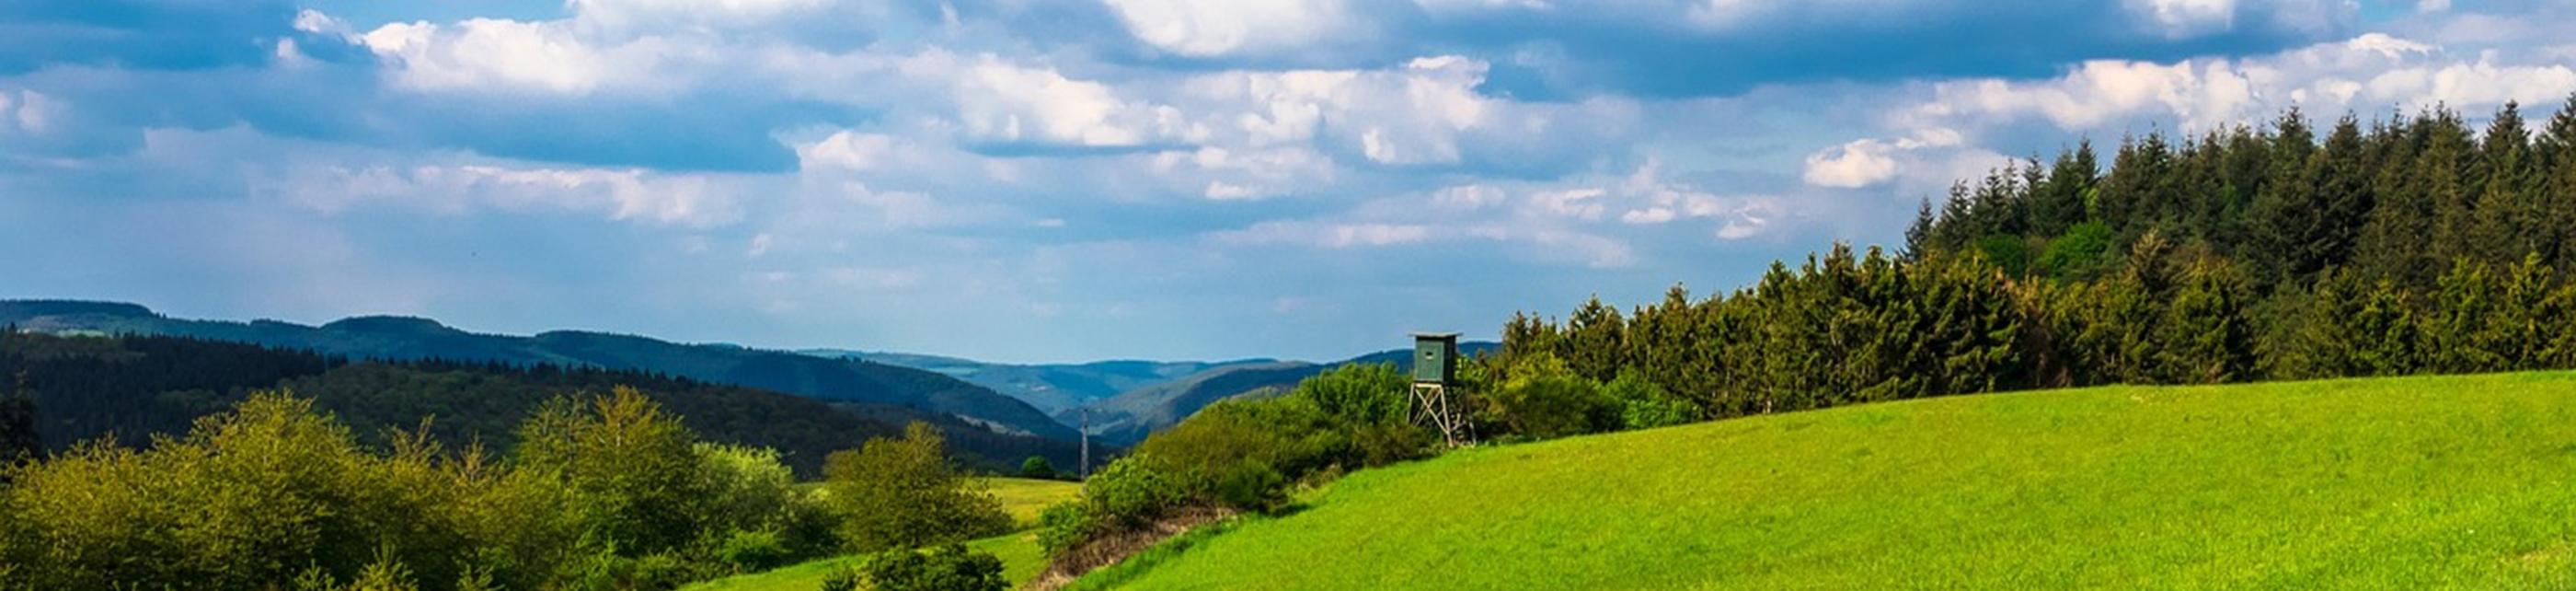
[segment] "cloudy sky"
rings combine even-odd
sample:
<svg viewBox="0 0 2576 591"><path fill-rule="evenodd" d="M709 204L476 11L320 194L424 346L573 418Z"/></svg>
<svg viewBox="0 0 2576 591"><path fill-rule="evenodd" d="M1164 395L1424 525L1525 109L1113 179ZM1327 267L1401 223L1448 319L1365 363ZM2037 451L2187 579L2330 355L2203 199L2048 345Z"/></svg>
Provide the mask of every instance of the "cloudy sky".
<svg viewBox="0 0 2576 591"><path fill-rule="evenodd" d="M1266 356L1324 359L1402 345L1408 329L1451 329L1489 338L1512 310L1564 311L1594 292L1615 303L1648 301L1678 281L1700 293L1743 286L1766 264L1838 241L1894 243L1917 200L2014 157L2052 153L2073 140L2264 121L2287 106L2370 117L2442 102L2482 119L2507 100L2554 112L2576 88L2576 1L2376 0L864 0L11 0L0 12L0 296L129 300L178 316L311 322L374 312L431 316L469 330L512 333L577 328L762 346L891 349L1015 361Z"/></svg>

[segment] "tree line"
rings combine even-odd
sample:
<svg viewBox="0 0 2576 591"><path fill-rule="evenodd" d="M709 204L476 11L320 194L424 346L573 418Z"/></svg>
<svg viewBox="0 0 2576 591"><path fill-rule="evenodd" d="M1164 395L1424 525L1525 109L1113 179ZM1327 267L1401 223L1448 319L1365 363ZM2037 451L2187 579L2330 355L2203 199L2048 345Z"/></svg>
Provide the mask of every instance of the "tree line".
<svg viewBox="0 0 2576 591"><path fill-rule="evenodd" d="M971 589L999 589L999 563L989 557L913 551L1006 531L1012 525L995 498L948 460L939 430L916 422L904 434L829 455L822 490L799 488L777 451L706 441L658 403L630 387L604 393L559 395L516 427L516 448L496 454L477 444L449 448L432 435L430 418L409 429L388 429L384 448L364 445L338 417L289 392L259 392L139 450L100 439L52 456L0 466L0 589L211 589L325 591L668 590L685 583L845 552L874 553L866 575L881 589L905 589L905 580L968 581Z"/></svg>
<svg viewBox="0 0 2576 591"><path fill-rule="evenodd" d="M1926 396L2106 384L2182 384L2576 367L2576 287L2558 271L2576 264L2576 97L2535 133L2510 103L2478 134L2457 113L2439 108L2367 124L2347 114L2319 139L2304 114L2293 109L2261 128L2234 126L2180 139L2157 133L2123 140L2103 171L2090 143L2079 143L2046 164L2032 158L1958 185L1940 202L1925 201L1900 253L1838 245L1795 266L1777 262L1752 287L1697 298L1677 285L1659 302L1623 310L1593 298L1559 320L1523 313L1504 326L1502 350L1485 364L1507 381L1534 359L1559 360L1576 377L1605 384L1629 373L1692 403L1695 418L1717 418Z"/></svg>
<svg viewBox="0 0 2576 591"><path fill-rule="evenodd" d="M908 408L815 400L756 388L710 383L645 371L433 359L394 362L351 359L299 350L174 336L64 336L0 329L0 394L23 393L24 411L11 411L20 403L0 401L0 418L24 412L46 452L63 452L82 442L108 436L128 448L146 445L156 436L184 434L196 418L227 409L259 390L290 389L351 425L364 445L383 446L381 426L411 426L427 415L436 417L431 434L446 442L479 442L503 452L516 446L516 426L548 400L561 393L631 386L683 418L687 426L713 440L775 449L800 478L819 478L827 454L871 438L899 436L908 422L927 421L942 429L960 460L989 471L1006 471L1033 454L1068 462L1076 452L1074 444L996 433L951 417Z"/></svg>

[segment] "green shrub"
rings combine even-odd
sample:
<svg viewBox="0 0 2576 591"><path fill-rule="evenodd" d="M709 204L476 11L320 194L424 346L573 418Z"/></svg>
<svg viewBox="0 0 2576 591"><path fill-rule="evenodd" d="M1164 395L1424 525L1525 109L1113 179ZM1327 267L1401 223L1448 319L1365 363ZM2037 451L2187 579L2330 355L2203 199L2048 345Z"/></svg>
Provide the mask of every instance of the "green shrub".
<svg viewBox="0 0 2576 591"><path fill-rule="evenodd" d="M793 556L778 531L764 530L735 530L722 541L716 551L716 558L734 573L754 572L771 569L784 564Z"/></svg>
<svg viewBox="0 0 2576 591"><path fill-rule="evenodd" d="M1618 426L1620 409L1615 402L1603 395L1596 384L1574 373L1552 354L1541 352L1522 358L1507 372L1509 376L1502 386L1488 397L1492 410L1513 434L1532 439L1545 439L1603 431Z"/></svg>
<svg viewBox="0 0 2576 591"><path fill-rule="evenodd" d="M1685 424L1699 419L1699 410L1697 406L1670 393L1645 378L1633 368L1622 370L1614 380L1602 388L1603 395L1617 402L1621 409L1621 423L1625 429L1641 429Z"/></svg>
<svg viewBox="0 0 2576 591"><path fill-rule="evenodd" d="M1182 484L1156 469L1148 456L1142 452L1115 460L1097 472L1084 484L1083 499L1092 504L1091 518L1122 522L1131 525L1140 524L1156 516L1163 510L1185 501L1192 495Z"/></svg>
<svg viewBox="0 0 2576 591"><path fill-rule="evenodd" d="M970 550L958 544L948 544L923 551L905 549L891 550L872 556L865 562L864 569L868 580L876 591L1003 591L1011 586L1003 576L1003 563L992 554Z"/></svg>
<svg viewBox="0 0 2576 591"><path fill-rule="evenodd" d="M1092 505L1085 499L1076 499L1052 505L1043 510L1039 517L1038 540L1042 549L1050 555L1060 553L1087 540L1098 523L1090 509Z"/></svg>
<svg viewBox="0 0 2576 591"><path fill-rule="evenodd" d="M1991 235L1979 239L1976 244L1977 252L1982 255L1989 264L2001 270L2009 276L2021 276L2029 270L2032 260L2031 247L2024 237L2013 235Z"/></svg>
<svg viewBox="0 0 2576 591"><path fill-rule="evenodd" d="M945 455L944 438L934 427L914 422L902 439L872 439L858 450L834 453L825 461L829 498L842 516L841 534L848 547L862 552L917 547L965 540L1008 531L1012 522L992 493L961 474Z"/></svg>
<svg viewBox="0 0 2576 591"><path fill-rule="evenodd" d="M844 566L833 570L825 575L820 586L820 591L859 591L863 578L857 570Z"/></svg>
<svg viewBox="0 0 2576 591"><path fill-rule="evenodd" d="M2112 244L2113 232L2109 226L2099 221L2088 221L2071 227L2063 234L2050 241L2037 262L2038 270L2052 279L2088 279L2098 276L2102 271Z"/></svg>
<svg viewBox="0 0 2576 591"><path fill-rule="evenodd" d="M1059 475L1051 462L1042 456L1031 456L1022 463L1018 475L1023 478L1040 479L1054 479Z"/></svg>
<svg viewBox="0 0 2576 591"><path fill-rule="evenodd" d="M1235 464L1217 481L1215 490L1218 500L1228 506L1245 511L1267 511L1286 502L1285 486L1287 481L1278 471L1270 467L1267 463L1255 460Z"/></svg>

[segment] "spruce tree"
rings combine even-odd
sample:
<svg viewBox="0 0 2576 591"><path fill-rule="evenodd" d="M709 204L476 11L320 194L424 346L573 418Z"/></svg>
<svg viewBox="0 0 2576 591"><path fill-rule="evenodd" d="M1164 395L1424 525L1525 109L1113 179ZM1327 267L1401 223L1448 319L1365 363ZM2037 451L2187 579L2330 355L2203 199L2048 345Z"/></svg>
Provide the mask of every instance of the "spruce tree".
<svg viewBox="0 0 2576 591"><path fill-rule="evenodd" d="M2496 116L2481 139L2478 169L2472 180L2479 188L2475 224L2470 234L2472 250L2482 261L2503 264L2521 260L2524 255L2540 251L2545 242L2534 238L2550 229L2533 227L2532 223L2543 216L2538 175L2530 154L2529 135L2517 104L2508 102Z"/></svg>

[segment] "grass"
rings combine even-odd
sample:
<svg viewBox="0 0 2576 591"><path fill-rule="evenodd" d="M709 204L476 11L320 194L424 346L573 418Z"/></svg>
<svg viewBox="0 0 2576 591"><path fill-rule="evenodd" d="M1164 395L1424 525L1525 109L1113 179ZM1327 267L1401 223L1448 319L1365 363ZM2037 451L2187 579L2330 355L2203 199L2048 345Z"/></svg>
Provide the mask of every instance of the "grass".
<svg viewBox="0 0 2576 591"><path fill-rule="evenodd" d="M1083 584L1135 589L2202 589L2502 589L2576 588L2576 374L2552 373L2175 388L2114 388L1943 398L1732 420L1683 427L1461 451L1438 459L1353 474L1291 516L1237 522L1218 535L1193 536L1136 567L1106 569Z"/></svg>
<svg viewBox="0 0 2576 591"><path fill-rule="evenodd" d="M1073 497L1080 491L1080 484L1059 481L993 477L980 479L992 489L1008 513L1023 526L1023 531L967 542L969 549L992 553L1004 562L1006 579L1022 584L1033 578L1045 565L1046 558L1035 537L1035 532L1025 530L1044 507ZM822 580L836 569L855 564L857 557L845 556L818 560L786 567L699 583L684 587L682 591L813 591L820 588Z"/></svg>
<svg viewBox="0 0 2576 591"><path fill-rule="evenodd" d="M1082 488L1079 483L1063 481L999 477L980 478L1001 502L1005 512L1024 528L1033 525L1039 513L1046 507L1076 497Z"/></svg>

